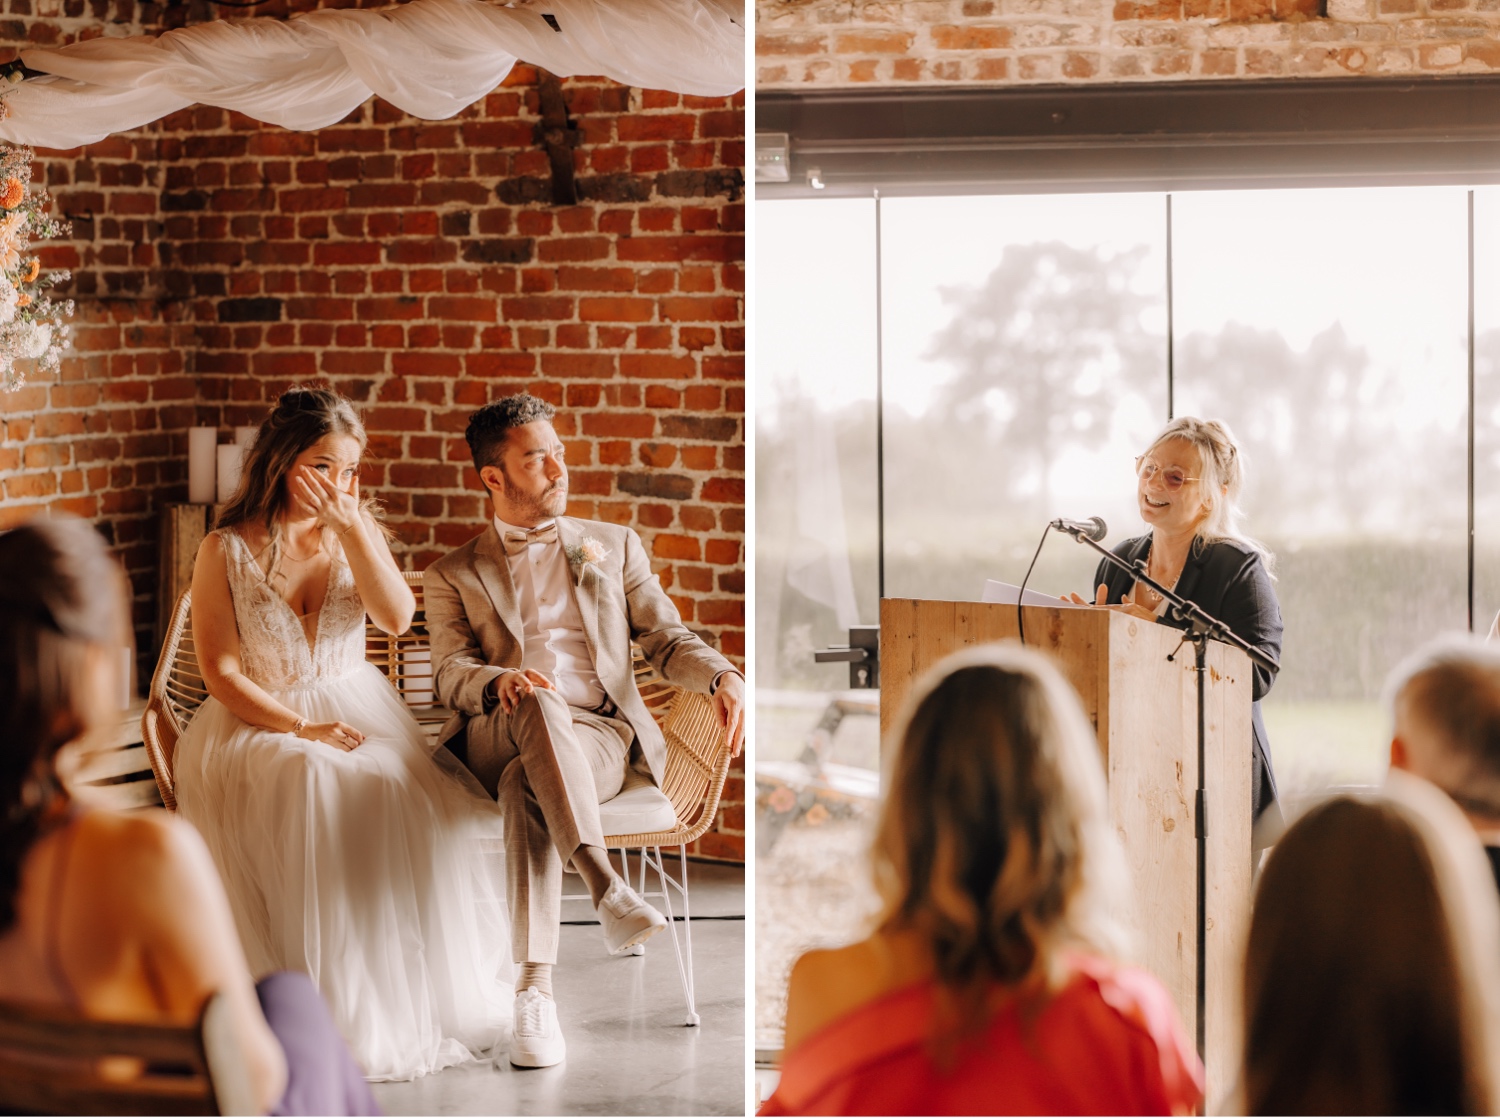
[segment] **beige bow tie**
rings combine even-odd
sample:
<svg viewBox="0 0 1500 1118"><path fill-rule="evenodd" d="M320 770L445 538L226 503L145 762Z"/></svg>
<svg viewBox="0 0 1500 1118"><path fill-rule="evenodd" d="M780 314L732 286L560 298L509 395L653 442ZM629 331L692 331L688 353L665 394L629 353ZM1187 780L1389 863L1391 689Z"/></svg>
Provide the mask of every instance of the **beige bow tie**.
<svg viewBox="0 0 1500 1118"><path fill-rule="evenodd" d="M554 542L558 539L556 520L548 524L529 531L508 531L504 534L503 542L508 556L521 554L530 544L539 543L545 544Z"/></svg>

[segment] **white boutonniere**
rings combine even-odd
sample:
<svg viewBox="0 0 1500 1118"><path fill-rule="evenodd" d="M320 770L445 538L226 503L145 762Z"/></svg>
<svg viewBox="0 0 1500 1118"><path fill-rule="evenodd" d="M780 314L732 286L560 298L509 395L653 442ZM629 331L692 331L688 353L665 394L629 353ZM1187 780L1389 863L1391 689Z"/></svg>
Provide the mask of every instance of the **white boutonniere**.
<svg viewBox="0 0 1500 1118"><path fill-rule="evenodd" d="M609 551L600 541L592 537L585 537L580 543L570 546L566 550L566 555L571 565L579 567L589 564L598 564L608 557Z"/></svg>

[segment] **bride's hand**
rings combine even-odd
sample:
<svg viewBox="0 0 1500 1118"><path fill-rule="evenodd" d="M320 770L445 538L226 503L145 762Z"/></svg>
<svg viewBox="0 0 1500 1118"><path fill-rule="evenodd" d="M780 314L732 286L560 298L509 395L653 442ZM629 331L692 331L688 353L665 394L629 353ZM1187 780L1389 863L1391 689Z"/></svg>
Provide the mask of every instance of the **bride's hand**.
<svg viewBox="0 0 1500 1118"><path fill-rule="evenodd" d="M320 522L341 536L359 522L361 516L359 501L359 478L355 477L350 491L341 490L323 471L310 467L301 467L291 477L294 495L315 514Z"/></svg>
<svg viewBox="0 0 1500 1118"><path fill-rule="evenodd" d="M306 723L296 735L304 739L321 742L346 751L351 751L363 743L364 735L350 725L336 721L325 723Z"/></svg>

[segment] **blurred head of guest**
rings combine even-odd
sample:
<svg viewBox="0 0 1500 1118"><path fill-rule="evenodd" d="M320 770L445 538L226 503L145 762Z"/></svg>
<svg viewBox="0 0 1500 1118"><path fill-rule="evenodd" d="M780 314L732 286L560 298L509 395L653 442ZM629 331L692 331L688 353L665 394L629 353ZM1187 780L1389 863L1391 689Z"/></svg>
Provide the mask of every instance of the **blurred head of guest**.
<svg viewBox="0 0 1500 1118"><path fill-rule="evenodd" d="M1076 696L1044 656L1011 643L989 644L945 659L913 690L891 739L896 751L872 850L873 874L883 905L870 937L846 947L806 953L795 965L789 983L782 1078L760 1114L1033 1113L1191 1113L1202 1097L1201 1066L1182 1032L1171 997L1153 976L1119 961L1129 948L1122 918L1128 911L1128 873L1107 812L1105 780L1096 740Z"/></svg>
<svg viewBox="0 0 1500 1118"><path fill-rule="evenodd" d="M1409 771L1444 790L1464 811L1489 846L1500 845L1500 648L1468 636L1452 635L1426 645L1395 670L1386 688L1394 725L1389 757L1393 768Z"/></svg>
<svg viewBox="0 0 1500 1118"><path fill-rule="evenodd" d="M121 572L96 530L80 519L38 519L0 535L0 932L11 926L16 916L15 901L25 854L50 825L66 815L68 795L57 773L57 758L62 747L86 739L117 712L119 652L127 636Z"/></svg>
<svg viewBox="0 0 1500 1118"><path fill-rule="evenodd" d="M983 1022L987 995L993 985L1045 991L1061 982L1063 952L1069 948L1117 958L1127 947L1120 923L1127 872L1107 811L1106 791L1098 744L1072 690L1044 657L1014 644L994 644L944 660L908 707L874 842L873 873L883 904L879 928L916 937L930 956L933 976L966 1028Z"/></svg>
<svg viewBox="0 0 1500 1118"><path fill-rule="evenodd" d="M1396 771L1380 799L1333 798L1304 815L1276 845L1260 881L1248 943L1244 996L1244 1104L1248 1114L1494 1114L1500 1097L1500 908L1477 839L1454 804L1428 783Z"/></svg>

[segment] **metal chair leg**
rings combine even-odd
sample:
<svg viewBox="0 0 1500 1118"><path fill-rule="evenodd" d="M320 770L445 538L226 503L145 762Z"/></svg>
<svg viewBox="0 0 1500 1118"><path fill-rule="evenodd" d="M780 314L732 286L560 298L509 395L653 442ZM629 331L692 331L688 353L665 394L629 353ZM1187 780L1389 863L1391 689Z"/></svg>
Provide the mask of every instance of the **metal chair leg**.
<svg viewBox="0 0 1500 1118"><path fill-rule="evenodd" d="M685 1024L690 1027L699 1025L701 1021L696 1009L691 949L691 924L689 917L685 847L681 847L682 880L680 884L671 878L665 868L659 847L653 847L653 865L662 884L662 893L681 982L687 1003L688 1012ZM685 965L682 948L679 942L669 889L674 886L683 894L685 916L684 929L688 951Z"/></svg>

